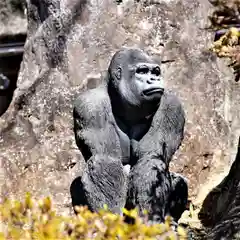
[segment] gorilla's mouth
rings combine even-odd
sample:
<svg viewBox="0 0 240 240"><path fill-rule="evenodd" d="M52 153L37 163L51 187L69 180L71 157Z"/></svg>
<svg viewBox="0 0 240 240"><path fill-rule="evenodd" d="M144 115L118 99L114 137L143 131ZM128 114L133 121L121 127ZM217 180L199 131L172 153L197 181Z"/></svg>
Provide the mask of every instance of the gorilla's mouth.
<svg viewBox="0 0 240 240"><path fill-rule="evenodd" d="M152 94L159 93L157 94L161 93L161 95L164 91L164 89L162 88L150 88L148 89L143 91L143 94L147 96L154 95Z"/></svg>

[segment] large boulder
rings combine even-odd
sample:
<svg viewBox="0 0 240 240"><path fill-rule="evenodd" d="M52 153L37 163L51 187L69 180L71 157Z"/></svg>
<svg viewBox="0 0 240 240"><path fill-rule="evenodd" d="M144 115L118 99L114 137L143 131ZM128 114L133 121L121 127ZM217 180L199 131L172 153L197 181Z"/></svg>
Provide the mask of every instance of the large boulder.
<svg viewBox="0 0 240 240"><path fill-rule="evenodd" d="M149 1L136 3L124 0L120 5L108 0L95 1L91 0L73 1L29 0L27 5L28 23L28 33L23 60L13 100L8 110L0 119L0 144L1 176L0 180L2 197L13 196L21 197L26 190L32 192L34 196L51 195L61 211L71 206L69 190L72 179L81 173L84 162L74 140L72 112L72 103L78 93L99 84L99 75L103 75L114 52L123 46L138 46L168 62L163 64L166 86L177 94L183 103L187 118L184 143L172 163L171 168L183 174L189 179L190 189L190 196L196 204L201 202L211 188L221 181L229 169L235 150L234 146L240 131L240 106L239 85L233 82L233 75L222 60L218 60L208 50L214 35L206 30L210 5L207 0L195 0Z"/></svg>

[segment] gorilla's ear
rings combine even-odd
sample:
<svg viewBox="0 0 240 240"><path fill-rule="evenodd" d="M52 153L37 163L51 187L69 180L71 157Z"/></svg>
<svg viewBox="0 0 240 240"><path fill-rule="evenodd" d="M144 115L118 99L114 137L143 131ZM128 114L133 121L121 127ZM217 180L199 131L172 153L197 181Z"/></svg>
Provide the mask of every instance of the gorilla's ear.
<svg viewBox="0 0 240 240"><path fill-rule="evenodd" d="M115 76L119 81L122 77L122 68L120 67L118 67L115 72Z"/></svg>

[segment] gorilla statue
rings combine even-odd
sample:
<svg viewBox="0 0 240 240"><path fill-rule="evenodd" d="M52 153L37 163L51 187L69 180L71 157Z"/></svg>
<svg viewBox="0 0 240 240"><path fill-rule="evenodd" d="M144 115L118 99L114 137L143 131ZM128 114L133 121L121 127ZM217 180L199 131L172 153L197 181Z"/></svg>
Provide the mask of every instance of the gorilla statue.
<svg viewBox="0 0 240 240"><path fill-rule="evenodd" d="M144 209L148 211L150 221L162 222L166 215L171 215L177 222L185 208L188 196L188 188L186 180L180 175L169 171L169 163L173 155L180 145L183 138L185 119L184 111L177 97L164 90L161 69L158 63L140 49L124 48L115 53L110 63L106 79L103 84L94 89L89 90L83 93L75 100L73 113L74 121L74 128L76 143L86 161L86 166L82 176L74 180L70 189L73 205L87 205L91 211L96 211L106 204L111 212L120 213L123 207L130 209L137 207L141 215ZM128 172L126 167L131 168Z"/></svg>

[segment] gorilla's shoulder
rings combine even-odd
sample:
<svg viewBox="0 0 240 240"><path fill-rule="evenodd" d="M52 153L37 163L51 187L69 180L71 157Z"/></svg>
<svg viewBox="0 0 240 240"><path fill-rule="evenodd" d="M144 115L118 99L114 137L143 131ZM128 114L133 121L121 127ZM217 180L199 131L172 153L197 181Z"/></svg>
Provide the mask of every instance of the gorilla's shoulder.
<svg viewBox="0 0 240 240"><path fill-rule="evenodd" d="M78 96L74 102L74 112L75 116L76 114L80 116L82 118L91 120L90 119L94 116L98 116L96 115L103 116L105 112L106 114L106 109L110 109L110 100L107 91L106 87L102 86L100 86L94 89L88 90L82 93Z"/></svg>
<svg viewBox="0 0 240 240"><path fill-rule="evenodd" d="M165 91L162 97L161 101L163 106L173 109L179 109L183 110L183 108L182 104L180 100L173 92L169 91Z"/></svg>
<svg viewBox="0 0 240 240"><path fill-rule="evenodd" d="M180 121L183 121L184 123L185 116L185 112L182 104L180 100L174 93L169 91L165 91L161 99L161 102L159 110L160 110L159 113L160 114L164 113L165 114L171 118L176 118Z"/></svg>

